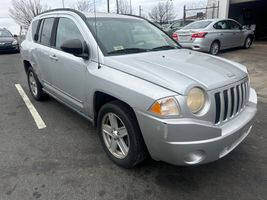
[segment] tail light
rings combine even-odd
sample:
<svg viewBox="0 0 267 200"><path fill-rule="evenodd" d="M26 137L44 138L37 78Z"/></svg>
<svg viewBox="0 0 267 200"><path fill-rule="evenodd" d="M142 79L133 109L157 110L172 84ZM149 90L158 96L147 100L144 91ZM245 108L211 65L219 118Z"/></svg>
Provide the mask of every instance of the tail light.
<svg viewBox="0 0 267 200"><path fill-rule="evenodd" d="M179 40L178 34L177 33L173 33L172 36L173 39L177 41Z"/></svg>
<svg viewBox="0 0 267 200"><path fill-rule="evenodd" d="M205 32L197 32L199 33L195 33L192 35L192 39L199 38L205 38L205 36L209 33Z"/></svg>

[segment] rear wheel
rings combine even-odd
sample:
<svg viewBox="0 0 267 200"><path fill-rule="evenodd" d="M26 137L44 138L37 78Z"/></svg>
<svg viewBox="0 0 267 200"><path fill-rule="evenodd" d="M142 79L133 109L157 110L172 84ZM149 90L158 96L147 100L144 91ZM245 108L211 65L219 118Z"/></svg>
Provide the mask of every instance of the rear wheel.
<svg viewBox="0 0 267 200"><path fill-rule="evenodd" d="M125 168L129 168L133 167L144 160L146 157L146 150L144 142L138 125L135 117L132 110L126 105L118 101L114 101L106 104L100 109L98 117L98 131L101 142L104 149L110 159L115 163L120 166Z"/></svg>
<svg viewBox="0 0 267 200"><path fill-rule="evenodd" d="M217 41L215 41L211 44L210 49L210 54L214 55L218 55L218 54L220 50L220 43Z"/></svg>
<svg viewBox="0 0 267 200"><path fill-rule="evenodd" d="M32 95L37 101L41 101L41 100L45 99L46 95L44 92L43 92L41 83L39 81L37 76L34 71L32 67L29 67L28 72L27 70L28 82L29 88Z"/></svg>
<svg viewBox="0 0 267 200"><path fill-rule="evenodd" d="M251 47L252 43L253 40L251 36L248 36L245 41L244 46L245 49L247 49Z"/></svg>

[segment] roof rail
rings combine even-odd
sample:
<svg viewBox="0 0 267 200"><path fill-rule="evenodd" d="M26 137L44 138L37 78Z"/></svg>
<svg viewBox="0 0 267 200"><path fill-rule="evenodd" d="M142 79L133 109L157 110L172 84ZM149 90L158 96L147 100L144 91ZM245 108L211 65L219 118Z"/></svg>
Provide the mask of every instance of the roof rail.
<svg viewBox="0 0 267 200"><path fill-rule="evenodd" d="M119 14L121 15L130 16L138 18L143 19L147 21L149 21L149 20L141 16L132 14Z"/></svg>
<svg viewBox="0 0 267 200"><path fill-rule="evenodd" d="M77 10L69 8L56 8L58 9L53 9L45 11L37 15L37 16L51 12L62 11L66 11L73 12L80 16L82 19L86 19L86 16L81 12Z"/></svg>

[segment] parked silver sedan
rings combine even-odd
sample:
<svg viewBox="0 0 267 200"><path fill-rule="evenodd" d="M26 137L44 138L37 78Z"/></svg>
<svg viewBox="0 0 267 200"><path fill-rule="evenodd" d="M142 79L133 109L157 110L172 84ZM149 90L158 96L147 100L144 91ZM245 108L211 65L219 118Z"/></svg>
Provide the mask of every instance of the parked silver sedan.
<svg viewBox="0 0 267 200"><path fill-rule="evenodd" d="M199 51L208 52L214 55L218 54L220 50L232 48L236 47L240 47L249 48L254 40L254 31L243 27L237 22L231 19L211 19L199 21L192 23L177 31L173 34L173 38L179 42L184 48L190 48Z"/></svg>

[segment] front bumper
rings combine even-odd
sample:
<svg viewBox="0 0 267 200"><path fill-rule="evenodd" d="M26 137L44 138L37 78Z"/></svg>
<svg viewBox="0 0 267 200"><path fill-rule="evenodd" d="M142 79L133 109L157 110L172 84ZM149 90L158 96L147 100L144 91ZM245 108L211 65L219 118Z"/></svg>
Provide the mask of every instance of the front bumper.
<svg viewBox="0 0 267 200"><path fill-rule="evenodd" d="M18 45L13 45L9 44L11 45L4 45L2 46L1 44L0 48L0 52L8 52L19 51L19 45L17 44Z"/></svg>
<svg viewBox="0 0 267 200"><path fill-rule="evenodd" d="M192 119L161 119L142 112L136 111L136 115L146 144L149 152L153 159L158 160L177 165L185 165L202 164L214 161L223 157L230 152L244 140L251 130L253 119L257 110L257 97L254 89L250 89L250 96L249 101L245 109L237 116L228 122L220 126L209 122Z"/></svg>

